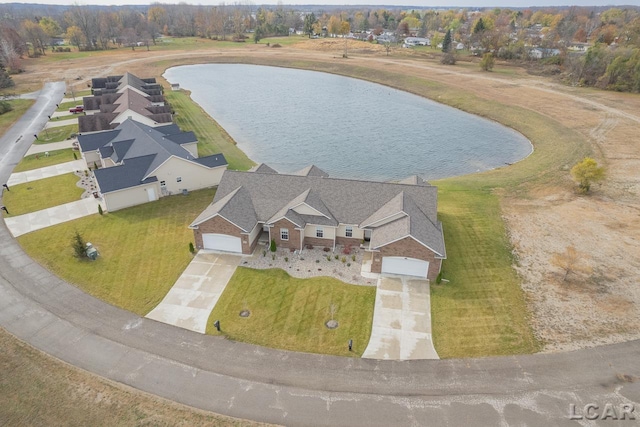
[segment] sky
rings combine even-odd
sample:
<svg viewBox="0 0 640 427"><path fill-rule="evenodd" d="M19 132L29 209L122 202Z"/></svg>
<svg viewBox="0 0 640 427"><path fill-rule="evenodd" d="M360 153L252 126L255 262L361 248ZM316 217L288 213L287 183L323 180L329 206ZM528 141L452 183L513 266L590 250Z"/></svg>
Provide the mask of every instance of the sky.
<svg viewBox="0 0 640 427"><path fill-rule="evenodd" d="M628 5L640 6L640 0L289 0L280 0L283 5L393 5L402 5L420 7L441 7L447 9L458 7L472 8L477 7L499 7L564 6L570 5L587 6ZM173 4L183 1L189 4L216 5L220 4L223 0L181 0L169 1L163 0L159 1L149 0L34 0L28 1L0 0L0 3L31 3L67 5L78 4L117 5L146 5L155 2ZM277 4L279 0L250 0L254 5L267 4ZM227 0L226 4L233 4L237 0ZM240 0L241 4L247 0Z"/></svg>

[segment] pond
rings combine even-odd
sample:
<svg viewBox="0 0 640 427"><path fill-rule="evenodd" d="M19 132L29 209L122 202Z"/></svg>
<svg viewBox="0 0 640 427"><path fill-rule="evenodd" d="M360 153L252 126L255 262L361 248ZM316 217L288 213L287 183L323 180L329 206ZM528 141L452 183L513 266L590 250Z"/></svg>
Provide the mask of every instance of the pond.
<svg viewBox="0 0 640 427"><path fill-rule="evenodd" d="M334 177L379 180L393 180L415 175L430 179L461 175L496 168L519 161L532 152L532 145L523 135L499 124L426 99L412 94L362 80L318 72L274 67L238 64L203 64L169 68L164 75L167 80L191 91L192 98L234 138L240 148L255 162L267 164L281 172L293 172L313 163Z"/></svg>

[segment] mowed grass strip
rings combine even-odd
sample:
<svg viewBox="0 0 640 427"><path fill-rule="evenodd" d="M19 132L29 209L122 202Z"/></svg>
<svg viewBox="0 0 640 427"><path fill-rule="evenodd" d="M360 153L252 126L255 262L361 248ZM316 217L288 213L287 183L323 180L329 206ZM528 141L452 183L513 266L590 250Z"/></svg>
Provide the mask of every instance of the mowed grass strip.
<svg viewBox="0 0 640 427"><path fill-rule="evenodd" d="M44 153L32 154L24 157L20 163L14 168L13 173L37 169L45 167L59 164L76 160L73 155L73 149L69 148L65 149L49 151L49 155L45 157ZM80 158L79 152L76 156Z"/></svg>
<svg viewBox="0 0 640 427"><path fill-rule="evenodd" d="M369 341L371 331L376 287L350 285L333 278L325 277L302 279L292 277L283 270L257 270L238 267L213 311L207 325L207 334L218 334L213 324L216 320L220 320L222 333L230 339L275 348L303 352L351 356L361 356ZM324 324L331 319L330 307L333 302L336 308L334 319L339 322L339 327L333 330L328 329ZM248 317L240 317L239 313L247 308L252 314ZM353 352L348 351L348 340L353 338Z"/></svg>
<svg viewBox="0 0 640 427"><path fill-rule="evenodd" d="M215 193L214 189L192 191L186 196L180 195L164 197L157 201L102 215L96 214L20 236L17 240L30 256L63 279L104 301L144 316L159 303L191 260L188 244L193 241L193 232L187 227L212 200ZM71 244L76 230L99 250L100 256L96 262L74 259Z"/></svg>
<svg viewBox="0 0 640 427"><path fill-rule="evenodd" d="M16 185L10 187L10 191L4 191L3 196L3 202L11 214L4 216L16 216L80 200L84 190L75 185L81 179L72 173L66 174Z"/></svg>
<svg viewBox="0 0 640 427"><path fill-rule="evenodd" d="M165 96L167 100L172 106L177 113L175 117L175 122L184 131L193 131L198 139L198 154L202 157L222 152L227 160L230 169L239 170L249 170L255 163L247 157L248 156L236 146L235 142L218 123L214 120L198 105L191 99L188 91L166 91Z"/></svg>
<svg viewBox="0 0 640 427"><path fill-rule="evenodd" d="M38 144L45 144L53 142L60 142L65 140L70 139L71 135L78 132L78 124L76 124L54 127L42 130L38 135L38 139L33 143Z"/></svg>
<svg viewBox="0 0 640 427"><path fill-rule="evenodd" d="M528 322L527 310L522 289L519 285L519 278L512 267L513 261L504 224L500 219L500 205L498 197L488 191L469 190L467 186L439 183L439 217L443 224L448 257L443 264L444 278L451 282L431 285L432 328L434 344L441 358L468 357L530 353L540 350Z"/></svg>
<svg viewBox="0 0 640 427"><path fill-rule="evenodd" d="M10 111L0 115L0 136L2 136L23 114L34 104L35 100L21 99L14 99L12 100L6 101L14 108Z"/></svg>

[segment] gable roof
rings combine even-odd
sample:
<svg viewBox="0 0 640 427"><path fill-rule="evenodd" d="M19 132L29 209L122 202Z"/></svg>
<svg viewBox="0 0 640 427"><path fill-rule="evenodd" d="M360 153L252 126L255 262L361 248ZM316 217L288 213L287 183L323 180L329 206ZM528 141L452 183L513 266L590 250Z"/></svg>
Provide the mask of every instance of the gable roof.
<svg viewBox="0 0 640 427"><path fill-rule="evenodd" d="M169 126L154 128L132 120L127 119L114 130L79 136L78 138L82 152L99 150L102 158L110 157L116 164L123 164L128 167L133 164L137 169L135 173L126 171L130 169L120 169L126 172L128 177L121 185L129 185L131 181L137 179L139 184L151 177L157 168L173 156L204 167L211 168L223 166L227 164L226 160L222 154L217 154L200 159L194 158L192 154L173 139L186 141L181 143L197 142L193 133L189 132L186 136L179 133L166 134L162 131L175 132L177 127ZM111 180L105 185L100 179L107 179L107 173L95 175L102 192L113 191L114 186L109 183L120 183L120 180ZM134 160L143 157L149 160L144 162Z"/></svg>
<svg viewBox="0 0 640 427"><path fill-rule="evenodd" d="M293 175L308 176L329 177L329 174L324 171L316 166L314 165L310 165L300 170L293 173Z"/></svg>
<svg viewBox="0 0 640 427"><path fill-rule="evenodd" d="M211 204L193 221L189 227L192 228L218 215L233 223L247 233L251 231L258 222L251 198L247 190L242 187L238 187L226 196Z"/></svg>
<svg viewBox="0 0 640 427"><path fill-rule="evenodd" d="M144 174L150 164L153 162L155 155L148 155L129 160L121 165L105 168L96 169L94 172L99 188L102 193L106 193L158 181L155 176L145 178Z"/></svg>
<svg viewBox="0 0 640 427"><path fill-rule="evenodd" d="M278 172L264 163L260 163L260 164L256 166L253 170L253 172L260 173L267 173L278 174Z"/></svg>
<svg viewBox="0 0 640 427"><path fill-rule="evenodd" d="M226 170L223 175L212 204L223 203L226 196L239 188L243 188L251 200L257 221L268 224L281 218L286 218L300 227L309 224L336 226L340 224L360 224L364 229L366 221L373 224L380 219L399 213L403 214L400 218L382 226L373 227L372 242L380 247L404 237L409 236L430 248L439 256L445 256L444 243L441 226L437 219L437 188L428 184L416 185L330 178L321 176L307 176L234 171ZM295 212L293 208L304 202L324 215L306 215ZM230 221L235 223L234 218L243 216L242 211L231 208L225 211Z"/></svg>

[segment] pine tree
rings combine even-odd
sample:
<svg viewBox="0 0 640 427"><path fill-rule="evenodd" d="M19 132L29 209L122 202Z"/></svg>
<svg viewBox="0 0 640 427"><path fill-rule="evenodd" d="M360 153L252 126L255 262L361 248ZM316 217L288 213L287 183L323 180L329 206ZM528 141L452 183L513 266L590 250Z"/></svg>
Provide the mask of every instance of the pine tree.
<svg viewBox="0 0 640 427"><path fill-rule="evenodd" d="M446 32L442 45L442 51L446 53L450 52L452 47L452 40L451 31L450 29Z"/></svg>

